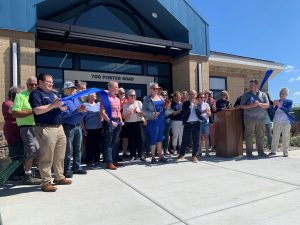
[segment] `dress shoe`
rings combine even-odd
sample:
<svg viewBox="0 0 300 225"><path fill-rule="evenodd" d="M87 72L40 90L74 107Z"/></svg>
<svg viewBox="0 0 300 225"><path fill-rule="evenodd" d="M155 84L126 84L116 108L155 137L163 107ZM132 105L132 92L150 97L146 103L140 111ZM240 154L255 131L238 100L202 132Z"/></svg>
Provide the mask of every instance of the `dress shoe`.
<svg viewBox="0 0 300 225"><path fill-rule="evenodd" d="M112 163L108 163L106 166L107 169L111 170L115 170L118 168Z"/></svg>
<svg viewBox="0 0 300 225"><path fill-rule="evenodd" d="M184 158L184 155L179 154L177 158L177 160L180 160Z"/></svg>
<svg viewBox="0 0 300 225"><path fill-rule="evenodd" d="M198 159L197 156L193 156L192 159L193 164L194 163L198 163Z"/></svg>
<svg viewBox="0 0 300 225"><path fill-rule="evenodd" d="M57 185L69 185L73 182L71 180L67 180L65 177L64 179L58 180L54 180L54 183Z"/></svg>
<svg viewBox="0 0 300 225"><path fill-rule="evenodd" d="M50 183L48 183L43 185L42 184L41 190L45 192L54 192L58 189Z"/></svg>
<svg viewBox="0 0 300 225"><path fill-rule="evenodd" d="M122 164L118 163L119 162L115 162L112 164L116 167L122 167Z"/></svg>
<svg viewBox="0 0 300 225"><path fill-rule="evenodd" d="M73 172L71 171L66 171L64 174L65 177L68 178L72 178L73 176Z"/></svg>
<svg viewBox="0 0 300 225"><path fill-rule="evenodd" d="M258 156L261 157L268 157L268 155L262 151L263 152L258 152Z"/></svg>
<svg viewBox="0 0 300 225"><path fill-rule="evenodd" d="M271 156L275 156L276 154L276 152L271 152L267 155Z"/></svg>
<svg viewBox="0 0 300 225"><path fill-rule="evenodd" d="M82 169L81 170L73 171L74 174L78 174L83 175L87 174L87 171Z"/></svg>

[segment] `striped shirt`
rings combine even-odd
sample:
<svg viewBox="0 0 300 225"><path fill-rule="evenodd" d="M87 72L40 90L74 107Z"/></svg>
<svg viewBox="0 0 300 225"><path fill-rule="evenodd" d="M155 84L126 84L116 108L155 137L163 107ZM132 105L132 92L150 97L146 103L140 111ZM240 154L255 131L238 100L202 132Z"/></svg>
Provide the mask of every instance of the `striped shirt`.
<svg viewBox="0 0 300 225"><path fill-rule="evenodd" d="M112 118L120 118L122 116L121 113L120 99L116 96L114 96L109 93L108 92L108 96L110 103L112 111Z"/></svg>

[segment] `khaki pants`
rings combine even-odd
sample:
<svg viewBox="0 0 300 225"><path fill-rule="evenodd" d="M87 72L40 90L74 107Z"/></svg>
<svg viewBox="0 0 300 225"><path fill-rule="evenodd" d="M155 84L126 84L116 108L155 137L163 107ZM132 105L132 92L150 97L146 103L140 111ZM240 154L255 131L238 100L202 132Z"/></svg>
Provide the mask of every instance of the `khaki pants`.
<svg viewBox="0 0 300 225"><path fill-rule="evenodd" d="M65 178L63 174L64 172L64 162L66 147L66 137L62 126L57 127L44 127L37 126L35 129L36 136L38 140L40 147L40 152L38 156L39 162L39 168L42 180L42 185L49 183L51 183L52 179L51 174L51 169L53 165L55 176L55 180L60 180Z"/></svg>
<svg viewBox="0 0 300 225"><path fill-rule="evenodd" d="M290 141L290 133L291 125L289 124L283 124L274 122L273 129L273 135L271 148L271 152L276 153L276 152L278 149L279 141L281 133L282 134L282 138L283 150L284 154L288 154L288 149Z"/></svg>
<svg viewBox="0 0 300 225"><path fill-rule="evenodd" d="M256 140L256 145L258 153L263 153L264 141L265 124L264 121L252 121L246 120L244 121L245 129L245 133L246 151L247 155L252 153L253 149L253 134L255 134Z"/></svg>

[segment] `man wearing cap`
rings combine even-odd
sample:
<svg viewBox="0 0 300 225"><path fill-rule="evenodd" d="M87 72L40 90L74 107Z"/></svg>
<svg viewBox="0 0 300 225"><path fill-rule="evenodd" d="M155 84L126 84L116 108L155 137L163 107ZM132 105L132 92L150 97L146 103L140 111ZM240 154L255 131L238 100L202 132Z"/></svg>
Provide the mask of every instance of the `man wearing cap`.
<svg viewBox="0 0 300 225"><path fill-rule="evenodd" d="M269 101L267 95L259 90L258 85L258 80L251 80L249 87L249 92L247 92L242 96L240 106L243 111L245 129L245 133L246 151L247 157L251 158L253 157L252 153L253 149L253 142L252 137L255 132L257 151L258 151L258 155L263 157L267 156L263 150L264 142L265 120L266 111L269 107Z"/></svg>
<svg viewBox="0 0 300 225"><path fill-rule="evenodd" d="M34 132L35 122L33 116L32 108L29 103L29 96L31 92L37 88L37 79L34 77L29 77L26 82L27 90L24 91L16 95L13 106L12 110L12 114L16 119L16 121L20 129L20 135L24 148L25 158L24 167L25 175L24 180L24 184L31 185L37 185L41 183L41 179L35 178L32 174L32 168L33 160L36 160L39 150L39 145L36 137Z"/></svg>
<svg viewBox="0 0 300 225"><path fill-rule="evenodd" d="M66 148L66 137L62 125L62 112L66 109L63 105L63 103L53 92L53 77L49 74L42 73L38 77L38 88L30 93L29 102L33 110L36 124L35 131L36 136L40 145L40 152L38 157L39 161L39 168L42 180L42 191L47 192L54 192L58 189L52 185L51 169L53 166L54 173L55 175L54 182L59 185L68 185L72 183L72 181L66 179L64 175L64 160Z"/></svg>
<svg viewBox="0 0 300 225"><path fill-rule="evenodd" d="M66 148L64 163L64 173L65 177L70 178L75 174L87 174L87 172L81 168L81 153L82 135L81 122L84 112L87 111L84 105L81 104L78 98L73 98L75 99L70 99L65 101L64 103L67 108L63 113L63 126L67 141ZM76 93L76 88L74 83L70 81L66 81L64 84L64 96L68 96L72 95ZM71 151L73 148L73 165L71 169Z"/></svg>

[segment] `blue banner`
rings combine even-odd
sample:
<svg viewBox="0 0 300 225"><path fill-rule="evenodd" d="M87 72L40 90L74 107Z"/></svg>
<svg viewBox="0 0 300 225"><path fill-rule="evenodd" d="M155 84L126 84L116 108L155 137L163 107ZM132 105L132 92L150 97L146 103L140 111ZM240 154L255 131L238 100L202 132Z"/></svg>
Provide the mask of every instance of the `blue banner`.
<svg viewBox="0 0 300 225"><path fill-rule="evenodd" d="M89 88L89 89L79 92L73 95L62 98L61 97L61 101L65 101L71 99L79 98L85 96L86 96L93 93L97 93L99 94L103 105L105 109L106 113L110 120L111 122L112 120L112 112L110 102L108 97L108 93L105 91L101 89L95 88Z"/></svg>
<svg viewBox="0 0 300 225"><path fill-rule="evenodd" d="M272 68L271 70L270 68L267 72L266 70L266 73L263 79L259 88L260 92L261 91L264 85L267 81L273 72Z"/></svg>

